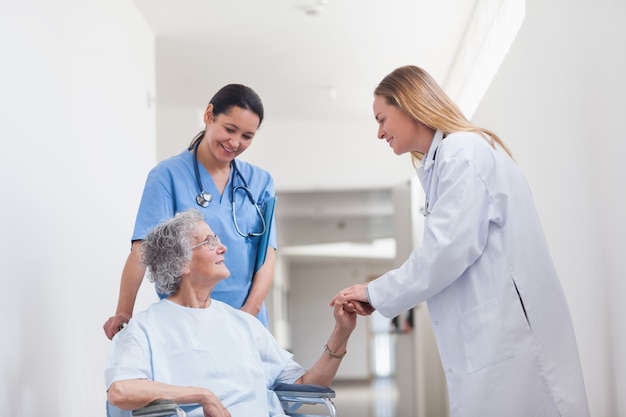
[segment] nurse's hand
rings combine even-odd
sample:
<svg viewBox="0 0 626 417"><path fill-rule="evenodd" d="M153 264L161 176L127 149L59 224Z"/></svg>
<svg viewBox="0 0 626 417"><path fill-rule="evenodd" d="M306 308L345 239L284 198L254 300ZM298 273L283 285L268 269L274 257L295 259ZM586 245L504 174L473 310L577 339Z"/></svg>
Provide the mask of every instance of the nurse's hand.
<svg viewBox="0 0 626 417"><path fill-rule="evenodd" d="M341 304L346 311L355 312L360 315L366 316L367 315L371 315L375 310L368 302L366 290L367 288L367 284L358 284L342 290L330 301L329 305L334 306L337 304Z"/></svg>
<svg viewBox="0 0 626 417"><path fill-rule="evenodd" d="M122 329L125 324L127 324L130 319L130 316L126 314L117 314L111 317L107 320L103 326L103 329L106 335L110 339L112 339L114 335Z"/></svg>
<svg viewBox="0 0 626 417"><path fill-rule="evenodd" d="M260 312L260 308L258 307L252 306L249 304L244 304L240 309L240 310L245 312L256 317L259 313Z"/></svg>

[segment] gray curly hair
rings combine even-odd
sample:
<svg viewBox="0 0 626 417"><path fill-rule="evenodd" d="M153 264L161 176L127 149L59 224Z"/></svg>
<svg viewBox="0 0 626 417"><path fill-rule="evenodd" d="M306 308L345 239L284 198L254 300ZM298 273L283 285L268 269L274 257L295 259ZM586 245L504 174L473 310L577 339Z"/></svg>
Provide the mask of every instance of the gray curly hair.
<svg viewBox="0 0 626 417"><path fill-rule="evenodd" d="M147 268L149 281L155 283L159 292L165 294L171 294L177 291L185 268L190 262L192 255L191 247L197 235L196 231L199 222L204 221L201 213L194 209L189 209L160 224L147 234L142 244L142 262Z"/></svg>

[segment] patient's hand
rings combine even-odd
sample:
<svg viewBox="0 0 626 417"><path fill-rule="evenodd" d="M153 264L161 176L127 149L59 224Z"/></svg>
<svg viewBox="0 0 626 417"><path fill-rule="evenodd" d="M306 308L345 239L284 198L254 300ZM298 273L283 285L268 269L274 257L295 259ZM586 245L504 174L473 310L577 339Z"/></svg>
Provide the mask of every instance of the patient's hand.
<svg viewBox="0 0 626 417"><path fill-rule="evenodd" d="M211 391L207 390L207 392L205 396L200 403L202 404L203 412L205 417L231 417L230 413L223 404L217 396Z"/></svg>
<svg viewBox="0 0 626 417"><path fill-rule="evenodd" d="M367 284L357 284L347 288L343 289L331 299L330 304L332 306L339 304L343 305L344 309L350 312L355 312L360 315L366 316L367 315L371 315L375 309L369 304L366 292L367 290Z"/></svg>
<svg viewBox="0 0 626 417"><path fill-rule="evenodd" d="M337 324L341 329L351 333L356 326L357 315L355 311L351 311L347 309L345 309L343 305L337 302L334 306L334 316Z"/></svg>

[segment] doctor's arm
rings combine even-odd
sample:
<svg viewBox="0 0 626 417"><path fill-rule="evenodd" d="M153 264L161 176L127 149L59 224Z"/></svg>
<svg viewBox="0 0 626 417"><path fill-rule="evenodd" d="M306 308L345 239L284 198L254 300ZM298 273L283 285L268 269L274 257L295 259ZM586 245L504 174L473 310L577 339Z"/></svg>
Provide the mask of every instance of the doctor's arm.
<svg viewBox="0 0 626 417"><path fill-rule="evenodd" d="M261 268L254 275L252 279L252 285L248 296L241 310L253 315L253 316L257 316L266 297L272 285L273 280L276 256L274 248L268 245L267 254L265 262Z"/></svg>
<svg viewBox="0 0 626 417"><path fill-rule="evenodd" d="M392 317L430 298L450 285L464 273L481 255L486 247L490 223L493 219L493 207L484 182L470 160L451 158L441 162L437 187L438 198L434 202L425 224L423 243L421 247L413 250L408 259L398 268L387 273L368 284L368 292L372 305L386 317Z"/></svg>

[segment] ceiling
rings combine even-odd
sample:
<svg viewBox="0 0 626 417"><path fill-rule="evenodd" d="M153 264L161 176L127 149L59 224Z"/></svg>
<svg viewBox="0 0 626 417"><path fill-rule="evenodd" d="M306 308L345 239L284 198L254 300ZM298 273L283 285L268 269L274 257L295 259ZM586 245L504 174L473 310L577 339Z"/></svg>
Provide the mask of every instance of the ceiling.
<svg viewBox="0 0 626 417"><path fill-rule="evenodd" d="M262 97L267 119L288 121L295 120L372 120L372 91L382 77L400 65L413 64L424 67L445 87L453 70L456 56L479 0L232 0L222 1L200 0L133 0L156 36L156 102L164 108L195 108L202 112L211 95L226 83L241 83L250 86ZM390 190L364 190L352 192L331 192L287 193L279 197L277 220L281 225L281 247L345 241L362 243L393 236L393 206ZM378 253L393 253L375 248Z"/></svg>
<svg viewBox="0 0 626 417"><path fill-rule="evenodd" d="M229 0L225 1L193 0L133 0L156 36L157 72L157 103L166 103L170 106L195 106L202 110L210 97L219 87L232 82L246 84L258 92L263 99L267 116L274 120L371 118L372 91L381 78L400 65L413 64L425 67L440 83L445 84L477 0Z"/></svg>

